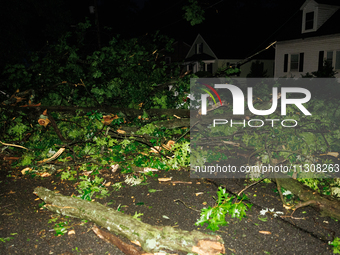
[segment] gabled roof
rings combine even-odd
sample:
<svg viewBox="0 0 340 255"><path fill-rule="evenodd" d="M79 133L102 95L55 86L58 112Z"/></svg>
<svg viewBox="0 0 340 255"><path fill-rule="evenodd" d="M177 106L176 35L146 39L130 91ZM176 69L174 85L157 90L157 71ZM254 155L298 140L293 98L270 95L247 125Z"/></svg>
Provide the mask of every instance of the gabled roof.
<svg viewBox="0 0 340 255"><path fill-rule="evenodd" d="M214 52L210 47L208 43L205 40L200 34L198 34L195 39L191 46L190 50L188 52L186 59L190 59L193 58L193 60L197 60L201 59L201 60L205 60L216 59L217 57ZM212 53L212 55L204 54L206 53L196 55L195 53L192 57L188 57L191 52L196 50L195 49L196 44L199 40L203 42L209 49ZM198 56L199 59L198 59L197 59ZM204 59L202 58L203 56L204 58ZM196 59L195 58L196 56Z"/></svg>
<svg viewBox="0 0 340 255"><path fill-rule="evenodd" d="M317 4L328 5L340 6L340 1L338 0L306 0L302 6L301 6L300 10L304 10L302 9L307 5L308 5L309 2L313 1L317 3Z"/></svg>
<svg viewBox="0 0 340 255"><path fill-rule="evenodd" d="M340 6L340 4L339 0L313 0L316 2L320 4L335 5Z"/></svg>
<svg viewBox="0 0 340 255"><path fill-rule="evenodd" d="M219 34L207 32L203 34L199 34L207 45L208 45L215 55L213 56L204 53L194 55L186 59L186 61L208 60L219 59L228 59L243 60L251 56L254 52L256 45L253 44L250 38L245 44L244 38L240 38L236 35L232 34L221 33ZM271 48L254 57L253 59L274 59L274 50L271 46ZM195 48L195 43L198 37L198 35L191 46ZM264 48L269 45L263 45L258 51Z"/></svg>
<svg viewBox="0 0 340 255"><path fill-rule="evenodd" d="M318 30L313 32L303 33L301 32L302 24L302 18L303 13L302 11L303 7L307 5L309 2L313 1L319 4L326 4L340 6L340 0L333 1L335 0L307 0L301 7L299 11L297 11L283 27L278 33L276 37L276 41L281 41L299 39L329 35L336 34L340 33L340 9L337 10Z"/></svg>

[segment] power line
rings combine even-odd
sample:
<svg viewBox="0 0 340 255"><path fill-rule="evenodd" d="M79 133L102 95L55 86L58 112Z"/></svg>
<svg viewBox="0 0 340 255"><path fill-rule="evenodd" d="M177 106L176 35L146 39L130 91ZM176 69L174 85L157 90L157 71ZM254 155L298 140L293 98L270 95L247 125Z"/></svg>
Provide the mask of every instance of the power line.
<svg viewBox="0 0 340 255"><path fill-rule="evenodd" d="M261 46L265 43L275 34L290 21L300 10L299 8L295 13L290 16L282 25L271 34L260 44L258 46L254 51L258 50Z"/></svg>

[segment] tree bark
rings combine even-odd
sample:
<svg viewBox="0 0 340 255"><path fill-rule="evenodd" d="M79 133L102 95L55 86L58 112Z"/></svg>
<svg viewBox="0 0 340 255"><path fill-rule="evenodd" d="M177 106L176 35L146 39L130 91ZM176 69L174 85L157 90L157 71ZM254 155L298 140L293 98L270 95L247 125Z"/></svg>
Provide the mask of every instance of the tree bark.
<svg viewBox="0 0 340 255"><path fill-rule="evenodd" d="M133 241L138 240L143 250L147 252L157 252L169 250L174 251L195 252L201 255L215 255L225 252L222 237L205 234L198 231L186 231L167 226L152 226L115 210L107 207L97 202L92 202L73 197L68 197L54 192L42 187L37 187L33 192L46 202L45 206L48 210L59 213L63 215L89 220L105 228L114 233L125 237Z"/></svg>
<svg viewBox="0 0 340 255"><path fill-rule="evenodd" d="M300 200L305 201L294 206L297 210L297 208L309 205L313 205L317 207L321 210L321 216L327 216L335 218L340 220L340 204L339 200L333 199L329 197L326 197L311 189L295 179L289 178L285 175L280 173L276 173L277 177L277 180L281 186L287 190L291 191L294 195L298 196Z"/></svg>

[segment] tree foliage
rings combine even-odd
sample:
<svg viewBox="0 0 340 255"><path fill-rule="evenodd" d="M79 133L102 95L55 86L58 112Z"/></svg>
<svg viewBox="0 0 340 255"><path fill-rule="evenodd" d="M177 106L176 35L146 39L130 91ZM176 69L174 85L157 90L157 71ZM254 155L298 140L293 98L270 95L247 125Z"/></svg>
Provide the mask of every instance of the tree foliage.
<svg viewBox="0 0 340 255"><path fill-rule="evenodd" d="M121 171L135 175L142 175L148 172L144 168L165 170L187 168L189 160L189 144L185 136L188 130L171 115L167 109L186 109L189 102L183 102L189 89L189 77L180 75L180 70L174 66L169 66L159 60L164 51L171 51L172 40L159 34L129 39L122 39L118 36L111 39L107 45L98 50L92 52L86 47L85 38L86 31L91 27L90 21L79 24L75 33L67 33L54 44L48 44L43 50L31 52L27 65L20 64L7 64L4 73L5 80L0 98L3 103L0 124L2 131L0 141L11 142L1 148L7 155L22 155L15 165L34 175L54 174L58 169L64 169L60 178L79 181L78 191L80 197L90 200L94 196L104 196L109 194L103 184L103 179L96 176L102 169L117 166ZM159 115L155 117L149 109L159 109ZM172 79L168 74L167 68L172 68ZM129 109L138 111L139 115L131 113ZM58 166L49 162L60 162ZM90 175L80 176L90 171ZM164 128L162 122L170 128ZM15 146L20 144L21 150ZM168 90L171 83L172 91ZM152 124L157 120L158 125Z"/></svg>
<svg viewBox="0 0 340 255"><path fill-rule="evenodd" d="M187 21L189 21L192 26L199 24L203 22L205 18L203 17L204 13L204 11L201 7L196 0L189 0L190 5L182 7L185 12L184 17Z"/></svg>
<svg viewBox="0 0 340 255"><path fill-rule="evenodd" d="M75 34L67 33L59 39L58 43L49 45L42 51L32 52L29 62L26 66L22 64L7 65L4 73L7 79L4 85L4 91L9 95L13 94L16 89L25 90L34 88L36 95L36 100L45 105L84 106L90 107L107 105L116 106L137 107L142 103L144 108L167 105L168 108L174 108L174 101L169 90L157 89L159 85L171 80L166 72L167 66L158 60L162 54L159 50L171 51L172 40L160 35L148 36L130 39L120 39L119 36L111 39L108 45L97 51L91 52L84 51L84 33L90 26L89 21L78 24L78 30ZM184 91L188 91L187 78L174 84L174 88L182 95ZM156 100L145 100L150 97L163 98L162 104ZM173 76L179 76L179 70L174 70Z"/></svg>

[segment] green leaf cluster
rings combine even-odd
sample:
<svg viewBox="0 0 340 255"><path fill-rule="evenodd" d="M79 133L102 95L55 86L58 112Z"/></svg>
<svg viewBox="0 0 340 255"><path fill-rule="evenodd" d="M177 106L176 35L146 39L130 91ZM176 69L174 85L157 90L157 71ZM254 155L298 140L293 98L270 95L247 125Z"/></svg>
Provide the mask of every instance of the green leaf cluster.
<svg viewBox="0 0 340 255"><path fill-rule="evenodd" d="M185 12L184 17L187 21L189 21L192 26L199 24L203 22L205 18L203 17L204 13L204 10L199 6L197 1L195 0L189 0L190 5L182 7Z"/></svg>
<svg viewBox="0 0 340 255"><path fill-rule="evenodd" d="M330 244L332 247L333 245L333 253L336 254L340 254L340 238L336 237L334 239Z"/></svg>
<svg viewBox="0 0 340 255"><path fill-rule="evenodd" d="M220 186L217 192L218 196L215 207L202 208L200 219L194 224L203 226L206 222L208 224L207 229L214 231L219 230L219 226L226 226L228 223L225 218L228 213L232 218L237 218L240 220L246 216L246 211L251 208L252 205L243 203L242 200L247 198L245 196L237 203L233 203L234 196L229 196L225 189Z"/></svg>

